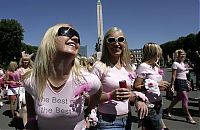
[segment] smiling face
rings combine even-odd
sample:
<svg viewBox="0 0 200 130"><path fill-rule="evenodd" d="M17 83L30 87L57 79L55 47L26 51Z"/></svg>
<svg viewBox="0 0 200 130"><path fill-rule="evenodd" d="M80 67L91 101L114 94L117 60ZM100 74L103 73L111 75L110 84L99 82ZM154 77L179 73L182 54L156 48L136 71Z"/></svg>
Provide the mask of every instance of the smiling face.
<svg viewBox="0 0 200 130"><path fill-rule="evenodd" d="M66 27L60 27L58 30L58 36L56 38L55 45L57 52L61 53L65 53L75 55L79 54L78 53L78 51L80 47L80 40L78 32L73 29L73 28L69 26L64 26Z"/></svg>
<svg viewBox="0 0 200 130"><path fill-rule="evenodd" d="M26 58L24 58L23 57L22 62L24 66L28 66L30 62L30 59Z"/></svg>
<svg viewBox="0 0 200 130"><path fill-rule="evenodd" d="M115 31L111 32L109 36L107 37L106 42L106 46L109 52L110 56L115 56L113 57L119 56L121 55L125 46L125 37L122 31L118 30L119 31Z"/></svg>
<svg viewBox="0 0 200 130"><path fill-rule="evenodd" d="M183 52L179 51L178 56L178 60L183 62L185 60L186 56L187 55Z"/></svg>

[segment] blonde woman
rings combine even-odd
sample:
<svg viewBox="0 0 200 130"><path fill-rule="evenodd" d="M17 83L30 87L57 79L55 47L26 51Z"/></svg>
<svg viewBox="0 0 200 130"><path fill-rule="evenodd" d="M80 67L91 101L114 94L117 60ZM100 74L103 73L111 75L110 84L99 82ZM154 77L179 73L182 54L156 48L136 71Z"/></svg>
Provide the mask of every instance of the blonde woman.
<svg viewBox="0 0 200 130"><path fill-rule="evenodd" d="M176 50L174 54L175 58L175 60L172 65L172 70L171 85L171 89L176 91L177 93L176 97L171 103L167 109L166 108L167 114L170 118L171 116L171 114L170 113L173 107L180 101L182 101L182 105L184 112L186 115L186 120L187 122L192 124L196 124L196 121L194 121L189 112L188 107L188 96L187 92L189 88L190 89L187 83L187 78L186 74L189 73L189 67L188 69L184 63L186 56L186 54L184 50L180 49L178 50Z"/></svg>
<svg viewBox="0 0 200 130"><path fill-rule="evenodd" d="M82 67L87 68L87 57L82 56L81 58L80 56L80 64Z"/></svg>
<svg viewBox="0 0 200 130"><path fill-rule="evenodd" d="M91 72L94 64L95 62L95 61L94 57L88 57L87 60L87 68L89 72Z"/></svg>
<svg viewBox="0 0 200 130"><path fill-rule="evenodd" d="M162 76L162 74L159 66L158 63L162 55L162 50L158 44L154 43L148 43L144 45L143 50L143 58L142 62L138 67L136 71L137 77L134 84L133 89L137 90L142 92L147 96L148 100L147 104L149 109L149 114L143 119L142 126L142 130L161 130L161 129L166 127L163 122L162 117L162 97L160 93L160 91L164 91L168 89L169 85L168 81L163 81Z"/></svg>
<svg viewBox="0 0 200 130"><path fill-rule="evenodd" d="M101 84L99 80L95 75L91 74L86 71L81 69L80 64L76 57L78 53L80 46L80 38L78 33L71 24L57 24L47 30L44 36L38 49L34 63L32 72L26 75L24 82L26 90L32 97L32 103L30 96L27 98L27 102L28 120L27 129L37 129L35 125L38 125L38 130L83 130L86 126L84 118L84 113L83 111L85 98L90 94L90 101L93 105L97 104L99 95L101 92L100 86Z"/></svg>
<svg viewBox="0 0 200 130"><path fill-rule="evenodd" d="M102 85L103 92L101 96L100 103L97 109L98 120L97 127L98 130L108 130L106 129L113 130L131 130L131 123L128 117L130 116L130 106L129 102L135 102L136 97L136 93L131 92L131 86L133 82L135 77L135 73L130 64L130 59L129 55L128 46L125 35L121 29L117 27L112 27L114 28L109 29L104 38L103 45L103 49L102 56L100 61L95 62L92 72L98 76L101 81ZM137 102L136 107L141 113L139 114L141 119L147 112L147 108L145 103L142 100ZM121 82L123 85L120 86Z"/></svg>
<svg viewBox="0 0 200 130"><path fill-rule="evenodd" d="M10 104L10 108L12 116L12 118L14 118L19 115L15 115L18 113L16 112L15 114L16 106L16 101L17 97L20 84L20 78L18 74L17 72L16 74L16 70L18 66L17 63L18 62L12 61L9 63L9 65L5 74L5 82L8 86L7 94L9 99Z"/></svg>
<svg viewBox="0 0 200 130"><path fill-rule="evenodd" d="M16 72L18 72L20 77L20 81L22 81L22 79L21 79L24 75L24 74L32 69L33 62L32 62L31 58L33 54L28 54L24 51L20 54L22 54L22 58L21 56L19 63L19 67ZM25 93L25 89L23 85L23 83L19 88L18 104L18 108L21 112L20 113L21 118L22 116L24 126L26 125L27 121L27 110L26 106Z"/></svg>

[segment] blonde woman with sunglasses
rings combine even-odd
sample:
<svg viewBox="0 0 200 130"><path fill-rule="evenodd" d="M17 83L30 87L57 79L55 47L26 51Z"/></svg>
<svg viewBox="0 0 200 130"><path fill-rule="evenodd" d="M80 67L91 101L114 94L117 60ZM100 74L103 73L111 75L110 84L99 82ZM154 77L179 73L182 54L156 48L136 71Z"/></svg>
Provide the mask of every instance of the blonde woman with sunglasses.
<svg viewBox="0 0 200 130"><path fill-rule="evenodd" d="M80 64L76 56L77 56L80 46L80 40L79 33L75 30L73 26L69 24L57 24L47 30L42 40L37 52L33 67L33 70L29 74L27 73L24 78L24 82L26 90L30 95L26 97L27 101L28 121L26 129L53 130L82 130L86 128L86 123L84 117L84 104L86 97L90 96L89 104L93 104L94 105L98 103L99 95L101 92L100 88L101 84L97 76L88 72L81 68Z"/></svg>
<svg viewBox="0 0 200 130"><path fill-rule="evenodd" d="M100 61L96 61L93 68L92 73L96 74L99 78L101 80L103 92L100 99L100 103L98 106L97 111L98 121L97 126L97 130L108 130L106 129L113 130L131 130L131 123L128 117L130 117L130 102L135 102L136 94L131 91L131 86L133 82L135 77L135 73L130 64L130 56L128 48L128 44L125 36L122 30L118 27L114 27L109 29L104 38L102 56ZM142 119L147 113L147 108L145 103L141 100L136 103L137 110L142 113L139 114Z"/></svg>

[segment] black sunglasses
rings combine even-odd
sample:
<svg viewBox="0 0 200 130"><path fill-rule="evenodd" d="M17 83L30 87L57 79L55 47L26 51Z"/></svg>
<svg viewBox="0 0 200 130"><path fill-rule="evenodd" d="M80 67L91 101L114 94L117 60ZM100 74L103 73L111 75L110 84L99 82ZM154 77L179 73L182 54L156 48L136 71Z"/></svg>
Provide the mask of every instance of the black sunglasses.
<svg viewBox="0 0 200 130"><path fill-rule="evenodd" d="M107 43L114 43L121 42L125 42L125 38L123 37L113 38L115 37L111 37L107 38Z"/></svg>
<svg viewBox="0 0 200 130"><path fill-rule="evenodd" d="M79 33L77 31L72 28L68 27L60 27L58 30L58 36L65 36L70 37L70 38L74 36L78 37L79 41L80 44L80 40Z"/></svg>

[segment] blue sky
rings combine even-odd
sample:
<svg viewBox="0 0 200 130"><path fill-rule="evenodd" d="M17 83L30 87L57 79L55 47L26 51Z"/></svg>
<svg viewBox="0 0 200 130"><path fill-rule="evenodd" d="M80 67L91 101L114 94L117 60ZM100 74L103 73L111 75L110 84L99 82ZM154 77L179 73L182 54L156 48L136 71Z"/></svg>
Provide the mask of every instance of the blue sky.
<svg viewBox="0 0 200 130"><path fill-rule="evenodd" d="M197 33L200 28L199 22L200 18L199 11L199 0L101 0L103 8L103 17L104 33L110 28L114 26L118 26L123 30L126 35L130 50L131 49L137 49L142 48L145 43L150 42L155 42L161 44L166 43L164 42L175 40L182 36L186 36L191 33ZM75 28L79 31L82 45L88 45L88 57L95 52L94 48L97 41L97 27L96 6L97 0L1 0L0 9L0 19L16 19L23 27L25 31L24 34L24 42L34 45L39 45L42 38L47 29L55 24L60 23L69 23L75 26Z"/></svg>

